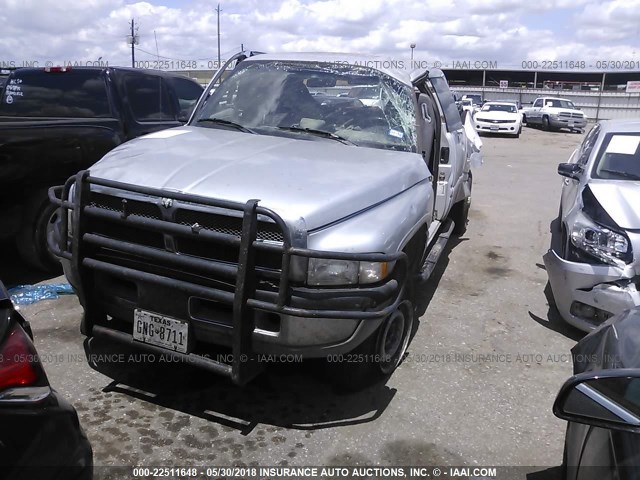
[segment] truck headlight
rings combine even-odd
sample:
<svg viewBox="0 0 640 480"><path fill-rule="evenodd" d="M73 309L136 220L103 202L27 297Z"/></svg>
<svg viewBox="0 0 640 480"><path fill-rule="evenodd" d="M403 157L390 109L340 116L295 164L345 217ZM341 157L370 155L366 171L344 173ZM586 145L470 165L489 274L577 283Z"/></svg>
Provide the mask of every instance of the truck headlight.
<svg viewBox="0 0 640 480"><path fill-rule="evenodd" d="M310 258L308 264L307 284L313 286L341 285L368 284L379 282L388 276L390 270L388 262L364 262L330 259Z"/></svg>
<svg viewBox="0 0 640 480"><path fill-rule="evenodd" d="M70 240L73 236L73 210L69 209L67 212L67 227L68 229L67 236ZM73 203L75 194L75 182L70 188L68 198L69 202Z"/></svg>
<svg viewBox="0 0 640 480"><path fill-rule="evenodd" d="M584 212L580 211L575 218L574 223L571 228L571 243L577 248L604 262L615 266L624 267L625 263L630 262L631 252L630 242L625 234L617 232L598 224L585 214Z"/></svg>

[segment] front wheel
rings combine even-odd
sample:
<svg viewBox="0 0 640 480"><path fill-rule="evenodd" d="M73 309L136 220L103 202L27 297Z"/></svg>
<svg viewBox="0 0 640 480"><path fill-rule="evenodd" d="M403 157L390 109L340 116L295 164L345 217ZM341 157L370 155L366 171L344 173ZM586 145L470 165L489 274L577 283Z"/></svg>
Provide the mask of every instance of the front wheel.
<svg viewBox="0 0 640 480"><path fill-rule="evenodd" d="M545 131L549 131L551 129L550 127L549 118L545 116L542 120L542 124L543 128Z"/></svg>
<svg viewBox="0 0 640 480"><path fill-rule="evenodd" d="M58 220L58 207L49 202L46 190L35 193L25 208L25 214L23 218L23 224L16 238L16 246L21 257L27 264L39 270L54 274L60 273L61 267L59 260L49 249L47 243L47 232L50 226Z"/></svg>
<svg viewBox="0 0 640 480"><path fill-rule="evenodd" d="M413 328L413 308L410 302L405 301L390 315L384 321L373 334L352 351L346 354L329 357L328 363L332 382L342 390L351 391L357 391L373 384L382 379L391 375L401 362L406 352Z"/></svg>
<svg viewBox="0 0 640 480"><path fill-rule="evenodd" d="M470 175L469 180L469 195L465 198L459 201L452 206L450 214L450 218L454 223L453 233L459 236L465 234L467 229L469 212L471 203L472 177Z"/></svg>

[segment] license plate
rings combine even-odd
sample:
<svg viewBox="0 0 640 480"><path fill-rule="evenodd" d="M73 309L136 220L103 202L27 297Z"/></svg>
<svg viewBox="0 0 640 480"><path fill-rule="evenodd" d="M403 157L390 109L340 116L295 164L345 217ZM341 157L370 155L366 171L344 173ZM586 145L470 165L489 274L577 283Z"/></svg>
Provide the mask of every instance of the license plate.
<svg viewBox="0 0 640 480"><path fill-rule="evenodd" d="M570 127L574 127L575 123L573 122L569 122L568 125Z"/></svg>
<svg viewBox="0 0 640 480"><path fill-rule="evenodd" d="M135 308L134 317L133 336L135 340L145 343L165 348L169 350L185 353L187 352L188 338L188 323L184 321L168 317L155 313Z"/></svg>
<svg viewBox="0 0 640 480"><path fill-rule="evenodd" d="M497 126L491 126L490 129L492 131L498 131L499 129L499 127Z"/></svg>

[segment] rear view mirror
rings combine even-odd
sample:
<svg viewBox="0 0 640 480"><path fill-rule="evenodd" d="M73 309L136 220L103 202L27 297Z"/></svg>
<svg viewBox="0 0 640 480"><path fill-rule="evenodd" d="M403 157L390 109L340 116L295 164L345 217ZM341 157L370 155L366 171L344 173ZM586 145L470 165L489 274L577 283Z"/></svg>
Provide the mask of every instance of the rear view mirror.
<svg viewBox="0 0 640 480"><path fill-rule="evenodd" d="M306 80L306 85L308 88L331 87L335 87L337 82L336 77L334 76L325 76L321 77L311 77Z"/></svg>
<svg viewBox="0 0 640 480"><path fill-rule="evenodd" d="M636 433L640 433L640 369L612 369L585 373L570 378L562 387L554 404L553 411L556 416L565 420L609 429Z"/></svg>
<svg viewBox="0 0 640 480"><path fill-rule="evenodd" d="M475 152L471 154L470 159L470 163L472 168L479 168L483 163L483 159L482 154L478 152Z"/></svg>
<svg viewBox="0 0 640 480"><path fill-rule="evenodd" d="M581 174L583 170L582 166L576 163L562 163L558 165L558 174L565 177L575 179L579 179Z"/></svg>

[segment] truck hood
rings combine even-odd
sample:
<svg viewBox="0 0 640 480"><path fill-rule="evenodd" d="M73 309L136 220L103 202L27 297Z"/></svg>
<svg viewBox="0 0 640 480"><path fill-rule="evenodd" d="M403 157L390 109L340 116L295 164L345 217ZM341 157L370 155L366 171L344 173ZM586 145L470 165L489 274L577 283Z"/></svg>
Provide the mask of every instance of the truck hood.
<svg viewBox="0 0 640 480"><path fill-rule="evenodd" d="M632 230L640 229L640 211L637 207L640 203L640 182L623 180L592 180L587 184L598 201L620 228Z"/></svg>
<svg viewBox="0 0 640 480"><path fill-rule="evenodd" d="M580 110L576 110L559 107L544 107L545 112L553 114L568 116L578 115L584 118L585 114Z"/></svg>
<svg viewBox="0 0 640 480"><path fill-rule="evenodd" d="M311 230L321 227L382 202L427 179L429 171L419 154L345 145L333 140L301 135L299 139L245 133L220 129L186 126L158 132L130 141L113 150L90 169L91 176L142 186L164 189L243 203L250 199L259 199L261 206L272 209L290 223L304 221L304 228Z"/></svg>

